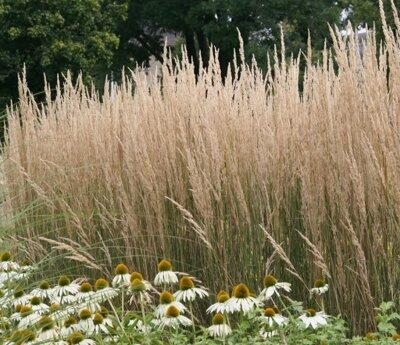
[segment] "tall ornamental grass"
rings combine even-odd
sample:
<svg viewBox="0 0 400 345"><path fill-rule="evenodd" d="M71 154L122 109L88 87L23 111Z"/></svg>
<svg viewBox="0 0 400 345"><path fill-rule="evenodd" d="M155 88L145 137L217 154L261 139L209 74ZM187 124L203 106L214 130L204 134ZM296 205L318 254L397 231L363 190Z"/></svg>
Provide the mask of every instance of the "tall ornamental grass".
<svg viewBox="0 0 400 345"><path fill-rule="evenodd" d="M179 62L167 57L158 76L149 76L140 68L125 74L123 82L117 86L106 83L103 95L68 76L59 81L55 91L45 88L46 102L37 103L23 78L20 83L20 100L17 106L8 108L8 128L4 150L5 201L2 212L8 217L4 229L17 240L27 259L37 260L56 251L69 254L48 266L54 274L85 265L103 272L122 260L148 277L155 274L154 258L168 257L183 271L191 271L209 284L214 292L244 280L254 289L267 272L293 284L294 292L308 300L307 288L316 278L324 277L330 286L326 308L330 314L342 313L350 319L353 331L374 329L373 308L383 300L399 301L400 267L399 263L400 151L400 25L394 31L384 26L385 42L377 44L372 33L363 44L353 36L345 38L332 30L332 50L326 49L319 64L311 63L312 51L284 60L284 51L271 57L268 72L264 75L255 62L245 64L241 53L223 81L215 50L208 67L196 78L193 65L185 55Z"/></svg>

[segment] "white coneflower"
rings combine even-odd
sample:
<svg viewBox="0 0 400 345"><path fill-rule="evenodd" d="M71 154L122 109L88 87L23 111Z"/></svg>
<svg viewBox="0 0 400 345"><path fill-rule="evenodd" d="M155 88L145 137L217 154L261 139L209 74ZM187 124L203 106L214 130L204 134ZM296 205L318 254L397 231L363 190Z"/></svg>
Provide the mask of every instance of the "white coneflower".
<svg viewBox="0 0 400 345"><path fill-rule="evenodd" d="M327 324L327 319L330 317L322 311L318 312L317 312L313 309L307 309L304 314L299 317L299 318L304 324L306 328L310 327L310 326L314 329L319 328L317 327L323 326Z"/></svg>
<svg viewBox="0 0 400 345"><path fill-rule="evenodd" d="M106 307L102 306L100 313L103 317L103 324L107 326L107 327L113 327L113 320L110 318L108 309Z"/></svg>
<svg viewBox="0 0 400 345"><path fill-rule="evenodd" d="M217 338L224 338L233 332L229 325L226 324L224 320L224 316L220 313L218 313L213 317L212 322L212 326L208 327L208 331L211 336Z"/></svg>
<svg viewBox="0 0 400 345"><path fill-rule="evenodd" d="M39 297L43 300L47 300L45 299L51 300L53 297L52 290L48 281L42 281L37 288L33 289L30 294L33 296L35 296Z"/></svg>
<svg viewBox="0 0 400 345"><path fill-rule="evenodd" d="M32 310L31 306L23 305L20 310L20 312L21 318L18 324L18 329L23 329L29 327L30 327L39 321L41 317L42 316L36 313Z"/></svg>
<svg viewBox="0 0 400 345"><path fill-rule="evenodd" d="M75 345L96 345L96 342L93 340L89 339L85 339L85 337L82 333L78 332L73 332L68 338L68 344Z"/></svg>
<svg viewBox="0 0 400 345"><path fill-rule="evenodd" d="M112 286L117 288L122 287L128 287L130 284L130 277L129 270L127 266L123 264L118 264L115 269L115 276L112 281Z"/></svg>
<svg viewBox="0 0 400 345"><path fill-rule="evenodd" d="M66 337L67 337L78 330L78 322L76 318L72 316L71 316L65 320L63 326L60 331L60 335L65 338Z"/></svg>
<svg viewBox="0 0 400 345"><path fill-rule="evenodd" d="M115 297L119 294L118 290L115 288L110 287L108 282L106 279L100 278L95 282L95 288L96 290L92 297L92 300L96 302L102 302L111 299Z"/></svg>
<svg viewBox="0 0 400 345"><path fill-rule="evenodd" d="M154 284L158 286L163 285L175 284L179 282L178 277L176 272L172 271L172 265L170 261L164 259L158 263L158 272L154 280Z"/></svg>
<svg viewBox="0 0 400 345"><path fill-rule="evenodd" d="M142 274L138 272L132 272L130 276L130 280L131 284L135 279L139 279L145 286L147 292L148 291L154 290L154 289L151 283L148 281L144 279Z"/></svg>
<svg viewBox="0 0 400 345"><path fill-rule="evenodd" d="M76 295L76 300L78 303L87 301L91 299L94 292L91 284L87 282L83 282L80 287L79 290L79 291Z"/></svg>
<svg viewBox="0 0 400 345"><path fill-rule="evenodd" d="M128 292L128 294L132 296L130 299L130 303L132 303L135 301L142 304L151 302L151 298L145 283L141 279L137 278L132 281L131 280L130 286Z"/></svg>
<svg viewBox="0 0 400 345"><path fill-rule="evenodd" d="M83 282L80 287L80 290L76 296L75 295L76 301L81 305L78 305L78 309L82 309L86 308L88 309L93 313L100 310L101 308L100 304L95 300L95 293L92 288L91 284L87 282Z"/></svg>
<svg viewBox="0 0 400 345"><path fill-rule="evenodd" d="M27 263L29 262L24 262L16 271L17 275L16 273L15 279L18 280L23 280L29 278L35 268Z"/></svg>
<svg viewBox="0 0 400 345"><path fill-rule="evenodd" d="M175 297L177 301L190 302L195 301L196 297L200 298L200 299L208 296L208 292L204 289L195 287L193 280L189 277L182 277L179 283L179 289L178 291L174 293L174 298Z"/></svg>
<svg viewBox="0 0 400 345"><path fill-rule="evenodd" d="M155 291L155 290L151 284L151 283L144 279L143 278L142 274L138 272L132 272L130 278L130 286L128 292L128 293L132 295L130 302L131 304L135 300L135 296L139 297L138 302L143 303L149 303L151 302L151 298L149 292L153 290Z"/></svg>
<svg viewBox="0 0 400 345"><path fill-rule="evenodd" d="M232 293L232 297L228 300L226 310L227 313L243 312L243 314L247 314L252 310L259 305L259 301L254 297L251 296L248 287L242 283L236 286L235 286Z"/></svg>
<svg viewBox="0 0 400 345"><path fill-rule="evenodd" d="M94 330L94 323L92 318L92 314L89 309L84 309L79 312L79 317L80 319L78 323L78 330L88 335L92 334Z"/></svg>
<svg viewBox="0 0 400 345"><path fill-rule="evenodd" d="M229 293L223 290L221 290L217 295L217 302L211 305L206 311L208 313L220 313L224 314L226 311L226 310L228 303L229 298Z"/></svg>
<svg viewBox="0 0 400 345"><path fill-rule="evenodd" d="M19 304L23 305L27 305L29 304L32 297L34 297L29 294L25 294L23 290L19 288L18 288L14 291L13 296L12 304L14 305L14 307Z"/></svg>
<svg viewBox="0 0 400 345"><path fill-rule="evenodd" d="M266 307L264 311L264 315L260 317L259 318L259 319L262 323L267 324L271 327L276 326L280 326L288 322L288 319L280 314L278 310L276 308Z"/></svg>
<svg viewBox="0 0 400 345"><path fill-rule="evenodd" d="M186 311L186 307L180 302L175 300L174 296L169 292L167 291L163 291L160 295L159 301L159 305L156 307L155 311L155 315L158 319L166 315L165 314L169 307L173 306L178 309L179 313L183 313Z"/></svg>
<svg viewBox="0 0 400 345"><path fill-rule="evenodd" d="M8 285L10 283L18 280L17 277L17 272L13 271L9 271L3 272L0 271L0 287L4 287Z"/></svg>
<svg viewBox="0 0 400 345"><path fill-rule="evenodd" d="M173 328L175 329L180 327L181 326L190 326L193 324L191 320L185 316L181 315L179 310L176 306L172 305L168 307L164 316L156 322L156 324L160 329L169 328Z"/></svg>
<svg viewBox="0 0 400 345"><path fill-rule="evenodd" d="M268 300L275 294L279 296L279 290L283 290L287 292L291 292L291 284L286 282L278 282L276 278L275 277L271 275L267 275L264 279L264 287L265 287L261 292L259 296L260 301L264 301Z"/></svg>
<svg viewBox="0 0 400 345"><path fill-rule="evenodd" d="M19 304L15 306L15 311L12 315L11 313L10 319L13 323L15 320L15 322L19 322L21 319L22 318L20 313L21 309L24 306L20 304Z"/></svg>
<svg viewBox="0 0 400 345"><path fill-rule="evenodd" d="M10 252L7 251L7 252L2 253L1 257L0 255L0 271L6 272L11 271L15 271L19 269L20 268L19 264L11 260L12 256Z"/></svg>
<svg viewBox="0 0 400 345"><path fill-rule="evenodd" d="M310 294L313 295L313 294L317 295L321 295L327 292L329 288L329 285L325 283L325 281L321 279L317 279L314 284L314 287L310 290Z"/></svg>
<svg viewBox="0 0 400 345"><path fill-rule="evenodd" d="M56 340L59 336L59 329L55 326L55 322L52 318L48 316L45 316L41 318L37 324L38 328L42 330L38 333L37 338L38 342L48 342Z"/></svg>
<svg viewBox="0 0 400 345"><path fill-rule="evenodd" d="M35 296L31 298L30 303L31 306L33 311L40 315L42 315L48 312L49 311L49 307L47 304L43 303L41 298L37 296Z"/></svg>
<svg viewBox="0 0 400 345"><path fill-rule="evenodd" d="M75 296L79 291L79 285L73 282L72 283L68 276L61 276L58 281L58 285L53 288L52 290L53 298L53 302L57 303L61 305L65 303L69 304L75 301Z"/></svg>
<svg viewBox="0 0 400 345"><path fill-rule="evenodd" d="M109 331L105 323L104 322L104 318L100 313L96 313L93 318L94 327L93 332L95 334L109 334Z"/></svg>

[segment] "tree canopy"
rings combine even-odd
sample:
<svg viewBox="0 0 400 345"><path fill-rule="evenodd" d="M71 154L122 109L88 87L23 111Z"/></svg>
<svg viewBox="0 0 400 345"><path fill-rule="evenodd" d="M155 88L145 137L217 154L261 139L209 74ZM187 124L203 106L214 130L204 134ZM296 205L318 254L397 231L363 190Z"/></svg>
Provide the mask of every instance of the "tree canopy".
<svg viewBox="0 0 400 345"><path fill-rule="evenodd" d="M50 82L54 80L57 74L69 70L73 73L82 72L86 78L103 78L113 60L113 54L119 46L119 38L116 32L119 23L126 19L127 3L108 0L3 0L0 4L0 97L6 98L15 96L17 88L17 75L25 64L27 72L29 85L35 91L43 90L43 76L44 72Z"/></svg>
<svg viewBox="0 0 400 345"><path fill-rule="evenodd" d="M207 67L210 43L218 47L221 66L224 72L233 56L233 50L239 46L237 28L241 32L248 55L253 55L266 62L266 55L280 40L280 29L284 32L287 51L297 53L299 49L305 50L309 31L316 49L322 49L324 41L329 35L327 23L340 25L344 14L357 25L380 23L378 0L167 0L1 0L0 5L0 108L17 94L17 76L25 63L30 87L35 92L42 90L44 72L49 82L54 82L57 74L69 70L74 73L82 72L85 79L101 85L106 74L112 71L118 73L123 66L133 67L137 64L148 63L151 56L161 61L163 49L163 36L170 31L179 34L186 45L188 54L199 70L199 56ZM390 0L385 0L386 5L390 14Z"/></svg>

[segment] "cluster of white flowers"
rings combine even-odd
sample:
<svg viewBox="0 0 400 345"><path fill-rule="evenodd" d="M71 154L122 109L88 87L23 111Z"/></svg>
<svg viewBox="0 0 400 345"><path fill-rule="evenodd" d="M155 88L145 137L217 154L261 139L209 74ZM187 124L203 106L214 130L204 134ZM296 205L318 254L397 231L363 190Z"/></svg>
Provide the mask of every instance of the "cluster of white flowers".
<svg viewBox="0 0 400 345"><path fill-rule="evenodd" d="M208 328L211 335L215 337L225 337L233 331L227 322L229 314L238 313L245 315L251 312L263 311L263 315L256 318L260 323L260 335L265 338L269 338L274 336L279 335L278 329L288 323L289 319L281 314L277 308L275 298L280 301L282 292L286 293L291 292L291 284L286 282L279 282L273 275L266 275L264 279L264 287L258 296L252 295L248 287L243 283L236 285L233 289L231 297L227 291L220 291L217 296L217 301L207 309L207 313L216 313L213 319L213 325ZM327 324L328 316L323 311L317 312L313 309L308 309L297 319L306 328L310 327L314 329ZM311 294L321 295L328 291L328 285L321 280L316 280L315 287L310 290ZM261 307L266 303L273 304L264 308Z"/></svg>
<svg viewBox="0 0 400 345"><path fill-rule="evenodd" d="M101 278L96 281L94 288L89 282L80 280L71 281L68 276L61 276L55 285L51 286L48 281L43 281L32 289L27 282L33 267L26 265L21 265L11 260L11 254L7 252L0 256L0 310L2 317L0 325L0 334L6 345L27 344L77 344L90 345L96 342L89 338L100 333L106 342L112 330L116 327L114 319L102 304L108 302L120 294L120 289L109 286L107 280Z"/></svg>
<svg viewBox="0 0 400 345"><path fill-rule="evenodd" d="M154 285L162 288L158 290L138 272L130 272L126 265L118 264L115 269L115 273L110 285L105 278L97 279L93 286L85 279L72 280L66 276L61 276L53 287L48 281L43 281L34 288L28 289L26 283L33 268L27 265L21 266L12 260L10 252L6 252L0 256L0 303L1 319L0 336L4 335L6 345L49 343L54 344L77 344L90 345L95 344L94 337L101 336L104 341L116 340L125 327L133 327L138 333L148 333L152 328L165 329L176 329L195 325L192 304L197 300L207 298L209 294L199 281L187 274L174 271L171 262L165 259L159 262L157 274L154 279ZM242 283L235 286L230 294L222 290L217 295L216 302L207 308L207 313L213 314L212 323L208 330L210 336L223 339L233 332L228 315L237 313L243 316L253 313L260 315L255 318L260 327L260 335L266 338L278 335L281 328L289 322L289 318L281 314L277 307L277 299L283 303L281 294L291 292L291 283L281 282L271 275L267 275L264 280L264 287L258 296L251 293L248 287ZM322 311L317 312L313 309L307 309L298 319L304 327L314 329L327 324L328 316ZM328 291L328 285L319 279L310 292L320 298L322 294ZM134 314L124 308L127 303L140 309L142 315ZM121 297L121 312L114 307L116 297ZM156 297L160 301L154 309L151 303ZM104 305L108 305L113 311L111 313ZM149 312L153 315L149 323Z"/></svg>
<svg viewBox="0 0 400 345"><path fill-rule="evenodd" d="M166 327L175 329L181 326L193 326L193 321L194 317L192 313L191 303L198 299L208 297L208 293L206 289L202 287L196 287L194 278L184 274L179 280L178 276L180 273L172 271L172 265L169 261L164 259L158 263L158 272L154 280L154 284L163 287L164 291L160 293L159 304L155 311L156 318L152 320L152 324L162 329L166 328ZM179 289L174 293L167 291L167 288L171 288L179 282ZM189 303L190 307L191 319L181 314L187 313L188 309L183 303Z"/></svg>

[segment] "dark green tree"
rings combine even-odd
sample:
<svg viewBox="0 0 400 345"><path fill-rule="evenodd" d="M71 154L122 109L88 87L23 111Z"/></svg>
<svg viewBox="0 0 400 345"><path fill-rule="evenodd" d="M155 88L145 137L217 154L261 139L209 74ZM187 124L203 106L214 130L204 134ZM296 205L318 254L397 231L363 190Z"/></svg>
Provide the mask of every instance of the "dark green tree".
<svg viewBox="0 0 400 345"><path fill-rule="evenodd" d="M199 67L199 57L201 56L204 67L208 64L209 45L213 43L219 50L219 59L224 74L233 57L233 51L239 47L237 29L240 30L248 55L254 54L261 59L280 41L280 30L283 29L288 50L296 53L300 49L305 49L309 30L312 36L315 48L322 49L325 38L329 35L328 23L339 24L341 11L346 7L341 1L325 0L171 0L149 0L145 2L131 0L127 24L123 26L121 33L120 55L132 61L140 46L142 53L141 60L145 59L148 53L161 59L162 49L162 33L169 32L177 32L183 36L190 59L194 62L196 73Z"/></svg>
<svg viewBox="0 0 400 345"><path fill-rule="evenodd" d="M126 1L98 0L1 0L0 8L0 107L12 98L16 99L17 89L17 74L26 66L28 83L33 92L43 91L43 76L45 72L48 82L54 82L57 74L65 72L69 70L74 74L82 72L87 81L102 81L112 63L114 54L119 44L119 38L116 33L117 27L126 17L127 7Z"/></svg>
<svg viewBox="0 0 400 345"><path fill-rule="evenodd" d="M120 29L121 43L119 55L130 61L139 60L134 54L141 50L141 59L146 58L146 53L152 55L161 60L163 45L162 36L167 32L173 32L181 34L184 39L188 55L194 63L196 72L198 72L200 55L204 66L207 66L209 57L209 47L211 43L218 47L221 66L225 70L233 55L233 50L239 46L237 27L241 32L246 43L250 32L257 27L256 10L260 2L255 0L150 0L143 2L132 0L129 6L129 13L127 23Z"/></svg>

